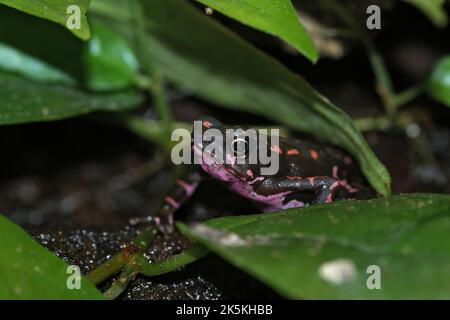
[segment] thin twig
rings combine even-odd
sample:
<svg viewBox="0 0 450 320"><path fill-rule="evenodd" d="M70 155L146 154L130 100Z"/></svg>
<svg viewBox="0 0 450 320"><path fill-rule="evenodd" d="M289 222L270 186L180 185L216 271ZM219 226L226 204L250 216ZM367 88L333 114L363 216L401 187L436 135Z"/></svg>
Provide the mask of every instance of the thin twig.
<svg viewBox="0 0 450 320"><path fill-rule="evenodd" d="M144 258L139 260L139 264L140 272L146 276L156 276L164 274L173 271L193 262L196 261L207 254L209 250L199 244L195 244L189 248L181 253L174 256L162 262L158 263L150 263Z"/></svg>
<svg viewBox="0 0 450 320"><path fill-rule="evenodd" d="M423 83L418 85L414 86L403 91L397 94L393 97L393 102L396 107L399 108L411 102L411 101L415 99L423 93L425 85L424 87Z"/></svg>
<svg viewBox="0 0 450 320"><path fill-rule="evenodd" d="M120 271L121 269L131 261L136 254L140 254L144 252L148 247L156 234L156 230L153 226L149 228L142 231L134 240L118 253L111 259L102 264L89 273L85 276L94 284L98 284L104 281L104 280Z"/></svg>
<svg viewBox="0 0 450 320"><path fill-rule="evenodd" d="M355 125L361 132L374 131L383 131L392 127L393 126L393 122L392 121L389 117L385 116L380 116L378 117L373 117L361 118L353 119L353 121Z"/></svg>
<svg viewBox="0 0 450 320"><path fill-rule="evenodd" d="M116 279L110 287L104 294L105 297L109 299L114 299L120 296L121 293L126 290L128 285L135 277L139 271L138 265L136 261L136 256L127 264L120 275L118 279Z"/></svg>

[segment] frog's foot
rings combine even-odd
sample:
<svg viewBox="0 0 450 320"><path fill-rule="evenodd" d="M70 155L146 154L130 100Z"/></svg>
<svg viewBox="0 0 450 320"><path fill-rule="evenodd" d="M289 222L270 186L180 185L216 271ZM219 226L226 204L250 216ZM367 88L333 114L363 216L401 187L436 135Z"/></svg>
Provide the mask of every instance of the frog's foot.
<svg viewBox="0 0 450 320"><path fill-rule="evenodd" d="M313 184L316 185L318 190L319 190L319 194L316 199L316 203L320 204L325 203L329 203L333 202L333 198L334 194L338 187L340 187L339 181L334 178L328 177L323 177L325 178L319 177L321 178L316 178L313 180Z"/></svg>
<svg viewBox="0 0 450 320"><path fill-rule="evenodd" d="M332 171L332 175L338 182L340 187L345 189L350 193L354 193L359 192L359 189L354 187L350 185L346 179L340 179L338 175L338 166L333 166Z"/></svg>

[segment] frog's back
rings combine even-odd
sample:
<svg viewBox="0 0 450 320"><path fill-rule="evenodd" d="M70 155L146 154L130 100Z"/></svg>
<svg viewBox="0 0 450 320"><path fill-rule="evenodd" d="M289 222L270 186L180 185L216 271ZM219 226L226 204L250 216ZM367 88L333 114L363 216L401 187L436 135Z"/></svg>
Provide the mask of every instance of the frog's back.
<svg viewBox="0 0 450 320"><path fill-rule="evenodd" d="M361 180L361 176L357 165L351 157L335 147L320 145L308 140L283 139L280 143L280 175L290 176L311 177L328 175L329 176L338 175L340 178Z"/></svg>

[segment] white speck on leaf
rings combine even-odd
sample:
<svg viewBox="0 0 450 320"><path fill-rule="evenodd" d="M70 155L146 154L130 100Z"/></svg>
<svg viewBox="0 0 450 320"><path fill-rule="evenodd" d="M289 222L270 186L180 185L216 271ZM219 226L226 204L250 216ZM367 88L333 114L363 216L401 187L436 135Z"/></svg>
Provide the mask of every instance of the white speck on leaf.
<svg viewBox="0 0 450 320"><path fill-rule="evenodd" d="M219 230L200 224L193 227L193 231L197 234L205 237L210 238L224 246L242 246L248 243L238 235L234 233Z"/></svg>
<svg viewBox="0 0 450 320"><path fill-rule="evenodd" d="M47 108L43 108L42 111L43 116L45 117L49 115L49 109Z"/></svg>
<svg viewBox="0 0 450 320"><path fill-rule="evenodd" d="M357 271L355 266L353 262L347 259L339 259L327 262L320 265L319 270L319 274L322 279L335 285L339 285L354 279L357 275Z"/></svg>

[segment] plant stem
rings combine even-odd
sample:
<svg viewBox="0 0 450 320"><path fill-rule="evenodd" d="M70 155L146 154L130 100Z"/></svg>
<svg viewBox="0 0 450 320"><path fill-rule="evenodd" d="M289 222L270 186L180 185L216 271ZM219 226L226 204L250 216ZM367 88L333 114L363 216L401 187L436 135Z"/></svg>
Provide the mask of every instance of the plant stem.
<svg viewBox="0 0 450 320"><path fill-rule="evenodd" d="M372 69L373 69L377 85L377 90L381 98L387 114L393 120L396 118L399 108L407 104L419 96L423 92L424 86L423 84L418 85L405 90L397 94L394 89L392 79L381 55L370 41L364 41L363 42L367 52Z"/></svg>
<svg viewBox="0 0 450 320"><path fill-rule="evenodd" d="M127 264L120 275L118 279L116 279L108 290L104 294L105 297L109 299L114 299L118 297L125 290L127 286L134 278L139 272L138 265L136 261L138 255L133 258L134 259Z"/></svg>
<svg viewBox="0 0 450 320"><path fill-rule="evenodd" d="M132 10L134 13L136 29L135 38L139 60L145 72L148 74L149 78L142 76L138 76L136 80L139 86L146 86L153 99L154 104L163 123L164 138L169 142L173 119L168 101L166 95L166 82L163 73L159 70L151 63L149 55L144 53L148 52L148 42L146 38L145 22L145 18L142 11L142 5L138 2L132 4Z"/></svg>
<svg viewBox="0 0 450 320"><path fill-rule="evenodd" d="M90 280L93 284L97 285L104 281L104 280L120 271L127 262L123 257L121 251L112 258L99 266L86 275L86 278Z"/></svg>
<svg viewBox="0 0 450 320"><path fill-rule="evenodd" d="M392 127L393 124L392 119L386 116L381 116L377 117L372 117L353 119L353 121L356 127L362 132L372 131L375 130L379 131L383 131Z"/></svg>
<svg viewBox="0 0 450 320"><path fill-rule="evenodd" d="M161 121L155 120L145 119L139 116L131 115L124 115L117 119L119 120L121 125L122 125L135 134L143 138L159 145L167 150L173 146L172 142L166 139L163 123L162 125ZM192 124L180 122L173 122L171 128L169 129L182 128L192 132ZM185 141L186 143L190 143L190 141Z"/></svg>
<svg viewBox="0 0 450 320"><path fill-rule="evenodd" d="M371 41L367 40L363 40L363 44L365 48L373 71L375 76L376 82L376 87L388 115L392 118L394 118L396 111L396 106L394 103L394 98L395 94L391 78L388 71L383 59Z"/></svg>
<svg viewBox="0 0 450 320"><path fill-rule="evenodd" d="M111 259L102 264L89 273L86 277L92 282L97 285L112 275L116 273L121 270L121 268L128 264L133 258L136 254L140 254L144 252L150 244L156 234L156 229L152 227L142 231L135 239L122 250L118 253Z"/></svg>
<svg viewBox="0 0 450 320"><path fill-rule="evenodd" d="M407 104L418 97L418 96L422 94L424 89L424 85L420 84L407 89L397 94L393 97L393 101L394 105L398 108Z"/></svg>
<svg viewBox="0 0 450 320"><path fill-rule="evenodd" d="M171 131L173 120L169 105L167 101L166 92L166 85L164 77L161 72L157 72L154 76L154 80L153 85L149 88L153 98L155 104L163 124L164 136L170 142Z"/></svg>
<svg viewBox="0 0 450 320"><path fill-rule="evenodd" d="M139 264L140 272L146 276L155 276L167 273L175 270L186 265L198 260L207 254L209 250L199 244L195 244L189 248L181 253L174 256L162 262L154 264L149 262L143 257L140 259Z"/></svg>
<svg viewBox="0 0 450 320"><path fill-rule="evenodd" d="M142 253L133 255L132 259L126 263L124 268L119 277L115 280L111 286L104 294L105 297L109 299L115 299L124 291L129 283L140 273L146 276L156 276L171 272L195 261L196 261L206 255L209 251L201 245L195 244L193 246L183 252L168 259L162 262L153 264L154 263L149 263Z"/></svg>
<svg viewBox="0 0 450 320"><path fill-rule="evenodd" d="M330 10L344 23L351 29L355 31L359 34L360 33L360 29L357 23L352 14L348 12L347 8L340 2L336 0L331 0L323 1L325 0L321 0L317 3L322 7L323 10Z"/></svg>
<svg viewBox="0 0 450 320"><path fill-rule="evenodd" d="M394 119L396 114L399 100L395 99L396 95L394 89L393 83L388 70L382 57L371 40L364 31L358 24L353 15L338 1L334 0L331 0L325 3L327 4L326 8L330 10L344 23L357 34L359 40L366 50L376 81L376 88L382 100L383 105L388 115L391 119Z"/></svg>
<svg viewBox="0 0 450 320"><path fill-rule="evenodd" d="M93 14L109 18L113 17L116 19L121 21L121 23L126 23L131 20L133 16L131 11L129 12L123 10L119 7L115 6L113 2L99 1L91 1L89 8L89 14Z"/></svg>

